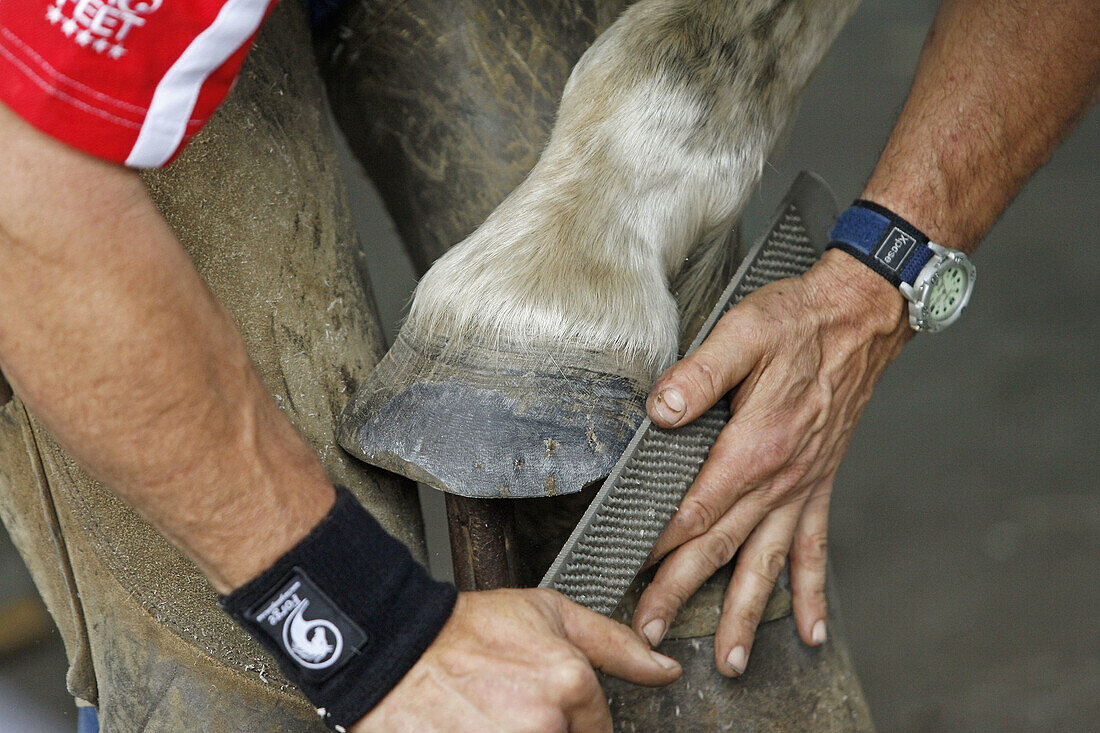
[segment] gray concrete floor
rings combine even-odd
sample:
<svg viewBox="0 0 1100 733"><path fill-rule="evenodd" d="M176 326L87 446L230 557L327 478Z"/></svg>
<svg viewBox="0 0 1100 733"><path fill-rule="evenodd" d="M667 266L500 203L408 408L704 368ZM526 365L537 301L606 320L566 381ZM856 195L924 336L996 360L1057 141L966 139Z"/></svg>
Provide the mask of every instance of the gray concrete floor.
<svg viewBox="0 0 1100 733"><path fill-rule="evenodd" d="M1100 495L1095 486L1100 466L1100 304L1100 243L1095 220L1100 211L1100 115L1094 110L1029 185L987 239L976 259L980 275L974 301L960 324L941 335L917 338L885 375L867 411L837 481L831 527L831 556L853 652L878 725L884 731L1100 731ZM842 204L858 194L901 104L936 2L879 0L860 9L819 71L784 142L771 158L760 193L745 219L745 233L753 236L798 170L812 168L829 180ZM0 731L62 730L72 719L63 712L63 659L56 639L19 663L0 663ZM392 333L411 291L413 275L377 199L353 163L346 162L354 206L368 251L379 308ZM908 452L881 452L882 441L913 446ZM43 716L38 728L28 723L32 709ZM435 542L442 536L438 521L432 522Z"/></svg>

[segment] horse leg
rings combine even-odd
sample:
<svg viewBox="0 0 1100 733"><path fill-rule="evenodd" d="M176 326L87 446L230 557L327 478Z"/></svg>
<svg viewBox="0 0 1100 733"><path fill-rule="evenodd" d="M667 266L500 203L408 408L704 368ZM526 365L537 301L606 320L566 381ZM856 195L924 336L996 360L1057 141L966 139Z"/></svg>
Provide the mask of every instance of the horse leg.
<svg viewBox="0 0 1100 733"><path fill-rule="evenodd" d="M715 0L644 0L633 5L586 50L563 85L556 121L530 171L471 233L461 187L448 199L429 202L450 207L451 236L460 242L436 260L416 288L410 314L390 353L356 396L341 425L340 443L361 458L449 492L478 497L523 497L573 493L606 474L643 417L642 400L655 377L677 357L683 321L709 306L708 295L733 262L729 233L758 178L769 150L793 111L798 95L855 2L817 0L762 2ZM385 153L371 136L362 145L369 168L388 169L381 185L392 199L420 184L411 177L463 180L462 162L477 157L479 170L501 165L482 161L497 129L538 129L528 118L525 125L473 125L465 115L439 125L477 131L475 153L466 151L467 137L417 135L420 124L434 130L433 109L479 109L460 84L434 96L410 79L380 81L375 67L370 87L357 86L364 110L340 112L344 127L363 139L368 109L419 100L412 133L398 134L402 120L393 120ZM535 74L508 38L485 39L471 51L471 31L422 40L433 55L417 68L418 43L405 34L416 19L425 21L417 4L402 3L391 14L413 18L401 24L400 42L391 42L383 24L373 29L370 41L401 50L389 63L413 66L423 75L475 59L495 85L496 109L514 107L518 85L497 82ZM348 43L334 72L341 81L350 75ZM403 169L394 159L399 149L409 151L412 165ZM426 202L407 193L401 213ZM454 58L437 53L446 43L459 43ZM476 27L481 15L457 13ZM543 101L554 99L545 84L538 87ZM442 235L437 223L430 239L434 246ZM407 81L417 93L396 88Z"/></svg>

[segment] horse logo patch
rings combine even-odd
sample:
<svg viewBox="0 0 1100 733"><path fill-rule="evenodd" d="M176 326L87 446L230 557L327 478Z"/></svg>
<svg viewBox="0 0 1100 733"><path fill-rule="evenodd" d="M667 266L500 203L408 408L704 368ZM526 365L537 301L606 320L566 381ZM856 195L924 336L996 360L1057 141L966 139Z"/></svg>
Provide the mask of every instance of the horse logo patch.
<svg viewBox="0 0 1100 733"><path fill-rule="evenodd" d="M316 678L323 679L341 667L367 640L366 634L323 593L300 568L296 568L276 590L247 615L305 672L313 672Z"/></svg>
<svg viewBox="0 0 1100 733"><path fill-rule="evenodd" d="M302 666L314 669L322 669L331 666L339 657L342 651L343 643L342 635L334 623L324 619L306 620L303 615L311 602L307 599L302 599L291 613L287 620L283 625L283 640L285 649Z"/></svg>

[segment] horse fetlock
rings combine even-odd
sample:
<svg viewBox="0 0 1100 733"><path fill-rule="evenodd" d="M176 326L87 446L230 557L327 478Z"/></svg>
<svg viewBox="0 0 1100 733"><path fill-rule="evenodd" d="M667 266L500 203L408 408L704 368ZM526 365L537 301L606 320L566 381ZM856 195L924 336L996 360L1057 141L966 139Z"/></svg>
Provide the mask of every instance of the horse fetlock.
<svg viewBox="0 0 1100 733"><path fill-rule="evenodd" d="M428 273L415 295L408 326L425 336L493 343L502 339L540 347L567 344L583 349L611 350L659 370L675 357L679 320L666 284L680 280L686 263L702 260L699 249L720 249L760 175L766 157L814 64L840 25L851 0L729 2L717 0L641 0L625 12L582 56L567 81L550 140L527 180L508 196L473 235L442 257Z"/></svg>
<svg viewBox="0 0 1100 733"><path fill-rule="evenodd" d="M539 166L470 236L439 259L418 284L409 316L394 346L358 393L343 420L340 443L361 458L447 491L477 497L538 496L572 493L607 475L644 417L644 397L655 376L677 356L680 319L676 301L670 293L664 254L635 223L624 221L613 197L589 195L591 182L600 169L591 166L571 175L554 175Z"/></svg>
<svg viewBox="0 0 1100 733"><path fill-rule="evenodd" d="M453 248L432 267L417 287L406 328L420 339L446 338L455 343L494 346L521 344L533 352L568 349L612 352L654 375L675 358L678 329L678 310L668 290L665 269L657 253L645 252L642 243L598 206L581 207L564 204L561 185L543 185L532 179L500 206L470 238Z"/></svg>

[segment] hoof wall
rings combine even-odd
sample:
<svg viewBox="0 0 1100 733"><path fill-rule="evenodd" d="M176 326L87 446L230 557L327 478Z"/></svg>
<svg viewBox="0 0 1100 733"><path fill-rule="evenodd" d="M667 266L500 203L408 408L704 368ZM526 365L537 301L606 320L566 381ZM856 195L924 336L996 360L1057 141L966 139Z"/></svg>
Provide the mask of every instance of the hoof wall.
<svg viewBox="0 0 1100 733"><path fill-rule="evenodd" d="M403 333L357 393L341 419L339 439L344 448L365 461L445 491L472 498L539 497L573 493L608 475L644 417L644 400L653 375L621 363L606 354L589 352L541 353L521 350L509 351L464 345L460 350L443 342L422 344Z"/></svg>

